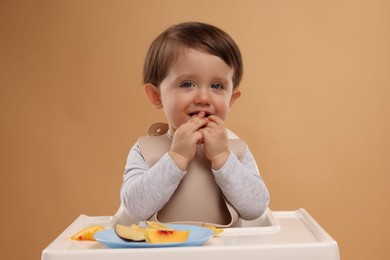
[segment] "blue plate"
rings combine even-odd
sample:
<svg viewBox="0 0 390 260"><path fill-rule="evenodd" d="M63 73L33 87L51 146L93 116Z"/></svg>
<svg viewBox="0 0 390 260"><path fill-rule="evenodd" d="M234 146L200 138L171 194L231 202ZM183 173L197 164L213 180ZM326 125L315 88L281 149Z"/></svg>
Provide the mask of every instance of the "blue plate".
<svg viewBox="0 0 390 260"><path fill-rule="evenodd" d="M215 235L213 231L209 229L198 226L188 225L171 224L167 225L177 230L190 230L190 233L186 241L182 242L174 243L161 243L153 244L145 242L129 242L125 241L118 237L113 228L99 232L94 235L95 240L101 243L110 248L143 248L166 247L193 246L198 246L203 244Z"/></svg>

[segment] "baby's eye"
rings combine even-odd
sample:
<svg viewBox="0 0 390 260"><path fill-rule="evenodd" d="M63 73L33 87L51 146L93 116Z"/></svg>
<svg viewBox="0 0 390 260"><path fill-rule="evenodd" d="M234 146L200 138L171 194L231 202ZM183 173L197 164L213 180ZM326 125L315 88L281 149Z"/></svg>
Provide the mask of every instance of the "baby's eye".
<svg viewBox="0 0 390 260"><path fill-rule="evenodd" d="M213 83L213 85L212 83L210 87L213 89L214 89L218 90L223 88L223 86L221 84L217 83Z"/></svg>
<svg viewBox="0 0 390 260"><path fill-rule="evenodd" d="M181 85L181 87L186 88L190 88L195 86L194 83L193 83L189 81L185 81L187 82L183 82Z"/></svg>

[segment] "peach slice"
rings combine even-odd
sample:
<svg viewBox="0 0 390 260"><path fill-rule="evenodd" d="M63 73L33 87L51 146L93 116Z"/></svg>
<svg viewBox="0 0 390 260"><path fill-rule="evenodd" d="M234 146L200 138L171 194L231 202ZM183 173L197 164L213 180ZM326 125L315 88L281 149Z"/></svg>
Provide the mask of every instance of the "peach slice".
<svg viewBox="0 0 390 260"><path fill-rule="evenodd" d="M115 227L115 233L121 238L126 241L130 241L141 242L145 241L145 237L144 232L145 234L144 228L141 227L137 225L133 224L130 226L126 226L118 224Z"/></svg>
<svg viewBox="0 0 390 260"><path fill-rule="evenodd" d="M94 237L94 234L100 231L104 230L105 229L101 226L95 225L94 226L90 226L83 229L78 232L71 237L72 238L70 239L83 241L84 240L95 241Z"/></svg>
<svg viewBox="0 0 390 260"><path fill-rule="evenodd" d="M169 243L182 242L186 241L189 235L190 231L188 230L162 230L150 228L149 227L145 229L145 237L147 242L150 243Z"/></svg>
<svg viewBox="0 0 390 260"><path fill-rule="evenodd" d="M213 226L204 224L202 226L205 228L211 229L215 234L214 237L218 235L224 231L222 228L217 228Z"/></svg>
<svg viewBox="0 0 390 260"><path fill-rule="evenodd" d="M153 221L146 221L147 228L148 227L152 229L163 230L169 230L173 231L174 229L170 227L159 222Z"/></svg>

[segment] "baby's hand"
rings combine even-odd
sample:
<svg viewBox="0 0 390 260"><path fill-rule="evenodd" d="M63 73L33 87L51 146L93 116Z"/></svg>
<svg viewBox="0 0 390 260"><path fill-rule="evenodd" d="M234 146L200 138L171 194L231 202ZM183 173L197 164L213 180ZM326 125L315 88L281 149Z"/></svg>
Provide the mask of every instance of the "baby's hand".
<svg viewBox="0 0 390 260"><path fill-rule="evenodd" d="M190 120L183 124L175 131L171 147L169 154L180 170L186 170L188 164L194 157L196 153L196 145L202 141L203 136L198 130L209 122L208 118L204 117L204 113L199 113L191 118Z"/></svg>
<svg viewBox="0 0 390 260"><path fill-rule="evenodd" d="M226 128L225 128L223 120L217 116L213 115L207 117L209 121L205 127L198 131L202 133L203 139L205 156L210 160L212 164L212 168L216 170L220 169L224 164L229 156L230 150L228 145Z"/></svg>

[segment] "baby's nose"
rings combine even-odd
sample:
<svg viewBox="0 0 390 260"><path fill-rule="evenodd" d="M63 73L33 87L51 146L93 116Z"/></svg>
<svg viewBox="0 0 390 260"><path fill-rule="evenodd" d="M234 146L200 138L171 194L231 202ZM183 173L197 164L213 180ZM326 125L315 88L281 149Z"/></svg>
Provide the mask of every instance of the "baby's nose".
<svg viewBox="0 0 390 260"><path fill-rule="evenodd" d="M209 94L207 90L198 90L197 94L195 98L195 103L198 104L208 104L206 105L210 104L210 99L211 101Z"/></svg>

